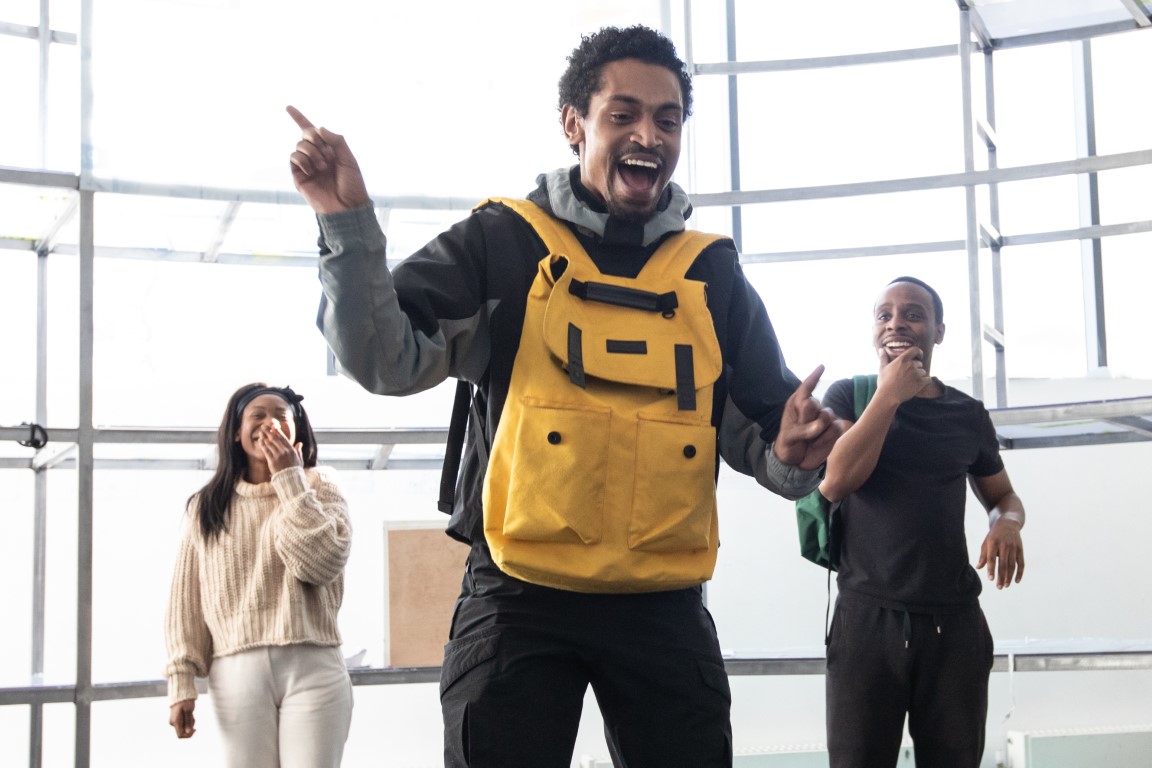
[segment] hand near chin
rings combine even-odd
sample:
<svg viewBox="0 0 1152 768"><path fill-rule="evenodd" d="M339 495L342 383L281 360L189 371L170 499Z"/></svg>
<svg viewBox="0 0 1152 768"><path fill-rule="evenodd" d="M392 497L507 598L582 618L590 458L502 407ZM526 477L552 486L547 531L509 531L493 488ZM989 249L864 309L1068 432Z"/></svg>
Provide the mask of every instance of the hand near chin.
<svg viewBox="0 0 1152 768"><path fill-rule="evenodd" d="M912 346L895 355L881 347L877 350L880 363L880 370L878 376L877 391L883 390L892 394L900 402L904 402L920 394L932 386L932 378L923 363L924 352L918 347Z"/></svg>

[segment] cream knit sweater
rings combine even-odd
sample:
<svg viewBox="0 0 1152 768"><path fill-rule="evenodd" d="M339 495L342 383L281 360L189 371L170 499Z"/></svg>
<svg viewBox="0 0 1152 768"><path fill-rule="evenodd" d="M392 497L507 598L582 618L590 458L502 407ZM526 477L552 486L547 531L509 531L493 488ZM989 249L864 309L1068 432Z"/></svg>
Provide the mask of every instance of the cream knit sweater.
<svg viewBox="0 0 1152 768"><path fill-rule="evenodd" d="M172 581L164 628L169 661L166 670L170 703L198 697L193 678L207 676L213 659L256 647L301 644L340 646L337 617L344 591L343 572L350 551L351 531L346 502L327 468L305 469L294 467L275 473L270 482L255 485L241 480L235 488L228 530L222 532L218 541L205 542L200 532L193 501L185 517L181 542Z"/></svg>

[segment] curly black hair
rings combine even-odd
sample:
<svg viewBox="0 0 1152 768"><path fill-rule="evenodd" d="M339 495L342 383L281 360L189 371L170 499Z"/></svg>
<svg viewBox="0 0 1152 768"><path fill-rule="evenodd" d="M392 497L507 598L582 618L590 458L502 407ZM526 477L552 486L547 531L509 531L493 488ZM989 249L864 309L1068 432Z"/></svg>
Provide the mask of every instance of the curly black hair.
<svg viewBox="0 0 1152 768"><path fill-rule="evenodd" d="M673 43L659 32L643 25L635 25L626 28L604 27L597 32L581 36L581 42L566 59L569 63L559 82L559 110L570 104L581 115L587 114L591 99L601 86L601 71L604 65L623 59L634 59L664 67L676 74L680 82L684 107L684 119L691 115L692 97L692 81L684 62L678 57Z"/></svg>

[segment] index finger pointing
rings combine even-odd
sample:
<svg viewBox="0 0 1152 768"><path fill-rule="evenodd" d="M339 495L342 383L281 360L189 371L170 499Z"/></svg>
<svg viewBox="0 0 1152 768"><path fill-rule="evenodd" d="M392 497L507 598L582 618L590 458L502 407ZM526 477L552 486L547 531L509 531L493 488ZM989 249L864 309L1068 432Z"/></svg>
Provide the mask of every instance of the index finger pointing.
<svg viewBox="0 0 1152 768"><path fill-rule="evenodd" d="M800 385L796 391L801 398L807 398L813 395L814 390L822 375L825 369L824 364L819 364L816 368Z"/></svg>
<svg viewBox="0 0 1152 768"><path fill-rule="evenodd" d="M286 110L298 126L303 130L315 129L315 127L312 122L307 119L300 111L293 106L290 105L286 106Z"/></svg>

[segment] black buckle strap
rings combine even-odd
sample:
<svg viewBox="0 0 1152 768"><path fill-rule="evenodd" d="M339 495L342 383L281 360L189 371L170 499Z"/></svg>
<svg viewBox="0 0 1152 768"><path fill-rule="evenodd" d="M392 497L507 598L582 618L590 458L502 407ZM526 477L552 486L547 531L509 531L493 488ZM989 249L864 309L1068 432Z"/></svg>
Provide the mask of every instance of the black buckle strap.
<svg viewBox="0 0 1152 768"><path fill-rule="evenodd" d="M693 350L691 345L676 344L674 350L678 409L684 411L696 411L696 389L694 379Z"/></svg>
<svg viewBox="0 0 1152 768"><path fill-rule="evenodd" d="M571 383L581 388L585 388L586 384L582 353L582 332L580 328L569 322L568 329L568 372Z"/></svg>
<svg viewBox="0 0 1152 768"><path fill-rule="evenodd" d="M598 282L586 282L573 279L569 285L569 293L584 300L596 302L671 315L678 306L677 294L672 291L663 294Z"/></svg>

